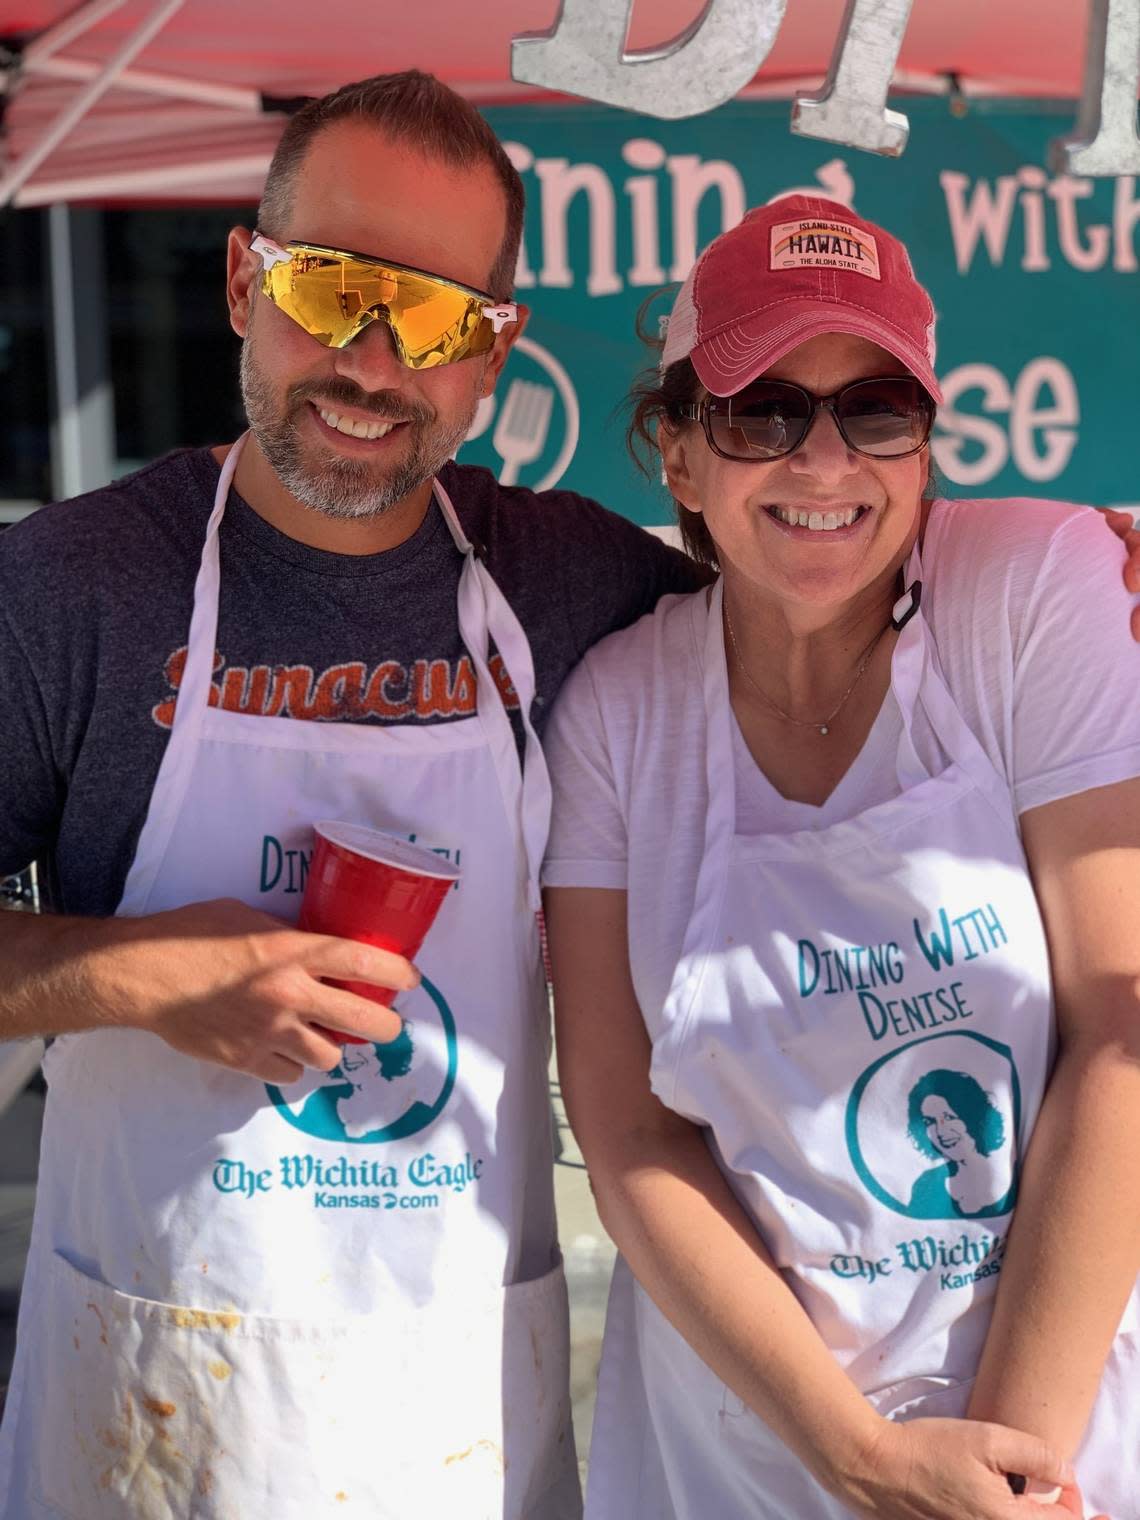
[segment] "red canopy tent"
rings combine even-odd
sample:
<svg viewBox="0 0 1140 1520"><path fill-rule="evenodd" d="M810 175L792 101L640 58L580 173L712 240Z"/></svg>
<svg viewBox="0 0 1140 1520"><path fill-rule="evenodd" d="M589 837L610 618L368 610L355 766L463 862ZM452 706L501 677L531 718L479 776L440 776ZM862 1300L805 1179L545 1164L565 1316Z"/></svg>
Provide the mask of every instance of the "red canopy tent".
<svg viewBox="0 0 1140 1520"><path fill-rule="evenodd" d="M5 136L0 151L0 203L30 206L77 200L248 202L255 199L283 118L279 104L298 96L322 93L352 78L415 66L431 70L480 104L550 99L544 92L511 81L510 43L513 36L548 30L558 18L558 0L437 0L431 4L384 8L356 0L85 0L0 0L0 46L7 48ZM1080 92L1088 13L1083 0L915 0L895 74L896 87L927 93L961 89L962 94L1075 98ZM747 93L779 97L818 85L825 74L843 10L843 0L790 0L775 44ZM628 45L632 50L659 47L691 25L702 12L697 0L643 0L635 7Z"/></svg>

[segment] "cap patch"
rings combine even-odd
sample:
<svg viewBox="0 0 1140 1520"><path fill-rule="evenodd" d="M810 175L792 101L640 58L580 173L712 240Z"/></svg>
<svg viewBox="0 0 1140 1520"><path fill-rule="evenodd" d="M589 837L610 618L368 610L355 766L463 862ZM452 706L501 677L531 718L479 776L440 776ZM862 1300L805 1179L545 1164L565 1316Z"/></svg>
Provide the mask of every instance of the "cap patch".
<svg viewBox="0 0 1140 1520"><path fill-rule="evenodd" d="M877 281L881 279L876 239L873 235L848 223L815 217L773 225L770 234L770 270L784 270L802 268L836 269L860 274Z"/></svg>

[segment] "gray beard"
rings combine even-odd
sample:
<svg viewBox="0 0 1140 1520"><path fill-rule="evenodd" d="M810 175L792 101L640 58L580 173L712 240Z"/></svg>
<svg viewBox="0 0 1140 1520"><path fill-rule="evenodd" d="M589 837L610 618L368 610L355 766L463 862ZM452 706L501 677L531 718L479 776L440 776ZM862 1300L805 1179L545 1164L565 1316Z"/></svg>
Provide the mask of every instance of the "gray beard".
<svg viewBox="0 0 1140 1520"><path fill-rule="evenodd" d="M366 460L341 458L332 454L317 463L306 458L296 422L311 390L325 396L338 385L296 387L289 394L284 412L279 412L266 379L257 367L248 337L241 346L240 383L246 416L259 447L283 485L301 504L332 519L361 520L377 517L391 510L437 474L442 465L455 454L470 429L477 402L473 402L469 413L446 431L431 431L432 416L425 411L405 424L415 432L412 449L386 478L377 479ZM382 418L385 414L362 391L353 403ZM407 417L408 407L402 404L399 415Z"/></svg>

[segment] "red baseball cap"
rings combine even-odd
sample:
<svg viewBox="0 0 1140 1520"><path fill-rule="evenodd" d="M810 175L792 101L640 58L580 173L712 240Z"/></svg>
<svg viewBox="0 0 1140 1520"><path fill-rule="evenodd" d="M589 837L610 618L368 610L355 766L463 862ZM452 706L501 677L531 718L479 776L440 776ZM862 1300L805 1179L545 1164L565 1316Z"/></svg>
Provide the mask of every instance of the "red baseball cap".
<svg viewBox="0 0 1140 1520"><path fill-rule="evenodd" d="M663 357L665 367L687 355L708 392L719 397L734 394L808 339L827 333L845 333L869 339L896 357L940 403L943 397L935 373L935 314L930 297L915 277L906 248L895 236L836 201L799 194L783 197L747 213L742 222L713 241L698 258L677 297L669 321Z"/></svg>

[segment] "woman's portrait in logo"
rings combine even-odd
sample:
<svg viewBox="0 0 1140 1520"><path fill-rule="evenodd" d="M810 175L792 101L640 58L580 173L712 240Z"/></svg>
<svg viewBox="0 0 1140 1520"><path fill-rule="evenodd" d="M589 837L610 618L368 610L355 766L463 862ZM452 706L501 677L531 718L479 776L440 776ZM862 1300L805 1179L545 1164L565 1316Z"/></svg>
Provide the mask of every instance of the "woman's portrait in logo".
<svg viewBox="0 0 1140 1520"><path fill-rule="evenodd" d="M1020 1118L1020 1087L1010 1048L978 1034L955 1033L924 1037L880 1058L857 1080L847 1107L846 1129L849 1154L861 1181L875 1198L900 1214L923 1221L993 1218L1008 1214L1014 1206L1018 1173L1017 1146Z"/></svg>
<svg viewBox="0 0 1140 1520"><path fill-rule="evenodd" d="M907 1129L912 1143L920 1153L938 1163L921 1173L911 1192L910 1211L917 1216L943 1218L954 1213L967 1217L1006 1212L1013 1206L1008 1187L995 1197L1002 1180L987 1163L1006 1143L1006 1123L999 1108L975 1078L963 1072L935 1068L915 1082L908 1099Z"/></svg>
<svg viewBox="0 0 1140 1520"><path fill-rule="evenodd" d="M456 1031L451 1010L437 988L425 977L417 988L400 997L403 1024L400 1034L388 1044L345 1044L340 1063L331 1072L307 1071L298 1081L285 1088L267 1085L268 1095L280 1116L294 1127L317 1139L364 1144L378 1144L407 1138L429 1126L443 1110L454 1088L458 1058Z"/></svg>

